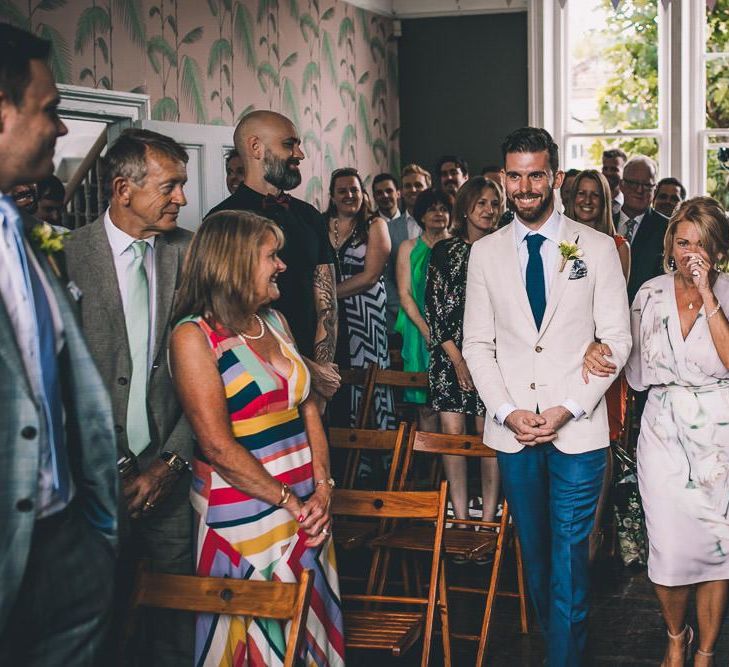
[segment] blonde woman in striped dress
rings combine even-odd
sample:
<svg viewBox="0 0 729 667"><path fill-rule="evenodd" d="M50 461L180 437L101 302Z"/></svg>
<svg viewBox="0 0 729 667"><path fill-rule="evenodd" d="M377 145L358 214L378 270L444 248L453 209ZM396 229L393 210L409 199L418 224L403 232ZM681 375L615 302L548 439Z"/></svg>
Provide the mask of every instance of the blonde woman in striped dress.
<svg viewBox="0 0 729 667"><path fill-rule="evenodd" d="M344 665L344 646L340 600L329 510L331 487L327 443L315 403L307 400L311 380L283 316L269 306L279 295L276 278L286 267L276 255L284 239L276 224L252 213L221 211L208 218L197 232L188 253L176 311L179 322L171 341L171 361L178 393L197 438L191 499L197 517L196 546L197 575L295 582L302 568L314 569L315 580L302 653L303 665ZM195 665L241 667L282 665L286 639L286 626L273 620L201 614L197 620Z"/></svg>

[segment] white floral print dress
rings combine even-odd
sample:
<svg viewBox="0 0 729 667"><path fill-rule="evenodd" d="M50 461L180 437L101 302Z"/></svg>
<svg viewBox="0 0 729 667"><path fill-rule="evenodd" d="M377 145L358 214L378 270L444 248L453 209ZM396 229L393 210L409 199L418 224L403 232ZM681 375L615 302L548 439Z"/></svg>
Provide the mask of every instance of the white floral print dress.
<svg viewBox="0 0 729 667"><path fill-rule="evenodd" d="M722 363L713 343L703 307L685 340L682 335L676 300L673 275L663 275L647 281L639 290L631 308L633 347L626 369L627 382L636 390L650 389L642 419L637 451L639 488L645 512L649 544L648 571L652 582L667 586L685 585L729 578L729 372ZM729 313L729 277L721 273L713 287L724 312Z"/></svg>

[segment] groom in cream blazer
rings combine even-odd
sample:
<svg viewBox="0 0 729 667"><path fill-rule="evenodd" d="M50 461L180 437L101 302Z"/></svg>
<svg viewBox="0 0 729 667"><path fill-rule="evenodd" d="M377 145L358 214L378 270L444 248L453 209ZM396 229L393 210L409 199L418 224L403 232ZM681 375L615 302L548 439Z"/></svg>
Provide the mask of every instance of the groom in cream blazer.
<svg viewBox="0 0 729 667"><path fill-rule="evenodd" d="M588 610L588 543L604 474L609 435L604 395L613 378L592 378L586 385L581 378L582 359L587 346L596 339L609 344L618 372L627 359L631 345L626 289L614 240L555 211L553 193L564 179L558 165L558 147L544 129L523 128L510 134L503 146L506 194L515 212L514 222L473 244L468 270L463 352L476 387L488 411L483 441L497 451L502 481L522 545L530 594L547 640L548 664L553 667L583 666Z"/></svg>

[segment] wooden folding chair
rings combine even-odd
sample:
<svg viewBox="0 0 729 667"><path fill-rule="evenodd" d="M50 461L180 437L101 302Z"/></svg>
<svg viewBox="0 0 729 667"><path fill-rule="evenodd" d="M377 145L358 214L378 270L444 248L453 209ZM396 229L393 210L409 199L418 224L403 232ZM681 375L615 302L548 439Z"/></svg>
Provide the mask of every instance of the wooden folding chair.
<svg viewBox="0 0 729 667"><path fill-rule="evenodd" d="M444 546L446 554L460 556L471 561L492 554L493 561L486 589L463 586L451 586L449 591L487 596L480 634L451 633L453 638L478 642L478 648L476 665L482 665L487 646L496 596L519 598L521 630L525 634L528 630L526 592L521 553L518 541L514 543L517 577L517 591L500 590L499 583L503 563L504 551L512 532L509 522L509 510L507 500L502 498L502 515L498 521L448 518L454 527L445 529ZM414 452L432 455L454 455L472 458L491 458L496 456L496 452L485 445L479 436L438 434L412 430L409 439L397 488L404 489L407 485ZM412 527L397 526L394 530L372 540L372 546L384 549L377 590L383 586L389 564L390 549L425 551L432 540L433 528L424 526ZM457 524L478 529L478 531L458 529Z"/></svg>
<svg viewBox="0 0 729 667"><path fill-rule="evenodd" d="M384 490L391 491L395 488L407 438L408 426L407 422L402 422L397 429L388 431L365 429L329 428L329 444L332 449L348 451L347 461L341 481L337 480L339 488L352 489L356 484L356 475L360 460L360 453L364 451L381 456L391 454L392 456ZM381 522L366 519L358 521L348 520L338 521L334 539L336 545L346 550L363 546L368 539L374 537Z"/></svg>
<svg viewBox="0 0 729 667"><path fill-rule="evenodd" d="M382 369L373 364L373 374L371 387L371 391L363 396L362 413L364 416L364 426L370 425L373 417L373 402L374 392L377 386L387 386L400 389L428 389L429 385L427 372L412 372L387 369Z"/></svg>
<svg viewBox="0 0 729 667"><path fill-rule="evenodd" d="M421 666L427 667L430 655L436 606L440 615L443 639L444 664L449 667L451 663L445 572L442 554L447 494L447 482L442 482L439 491L411 492L383 492L335 489L332 498L332 513L335 517L334 529L336 533L338 516L372 517L380 520L393 519L407 519L435 523L429 549L432 555L427 597L397 596L379 594L343 595L345 636L348 649L377 650L389 651L396 656L402 656L423 635ZM390 605L398 607L396 611L380 608ZM358 609L351 609L350 604L356 605Z"/></svg>
<svg viewBox="0 0 729 667"><path fill-rule="evenodd" d="M143 606L206 613L249 616L291 621L283 667L294 667L304 635L314 573L307 569L302 570L298 584L275 581L261 581L224 578L188 576L153 573L143 566L138 573L132 600L133 609Z"/></svg>

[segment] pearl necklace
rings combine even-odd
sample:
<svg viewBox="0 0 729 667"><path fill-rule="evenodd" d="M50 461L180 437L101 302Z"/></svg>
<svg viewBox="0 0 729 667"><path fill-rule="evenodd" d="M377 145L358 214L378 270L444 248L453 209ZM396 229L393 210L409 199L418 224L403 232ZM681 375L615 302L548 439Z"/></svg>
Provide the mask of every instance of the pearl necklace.
<svg viewBox="0 0 729 667"><path fill-rule="evenodd" d="M260 327L260 333L256 335L252 335L246 334L241 331L236 333L243 343L243 338L250 340L257 340L261 339L264 335L266 330L265 325L263 321L258 314L254 314L253 316L258 323Z"/></svg>

